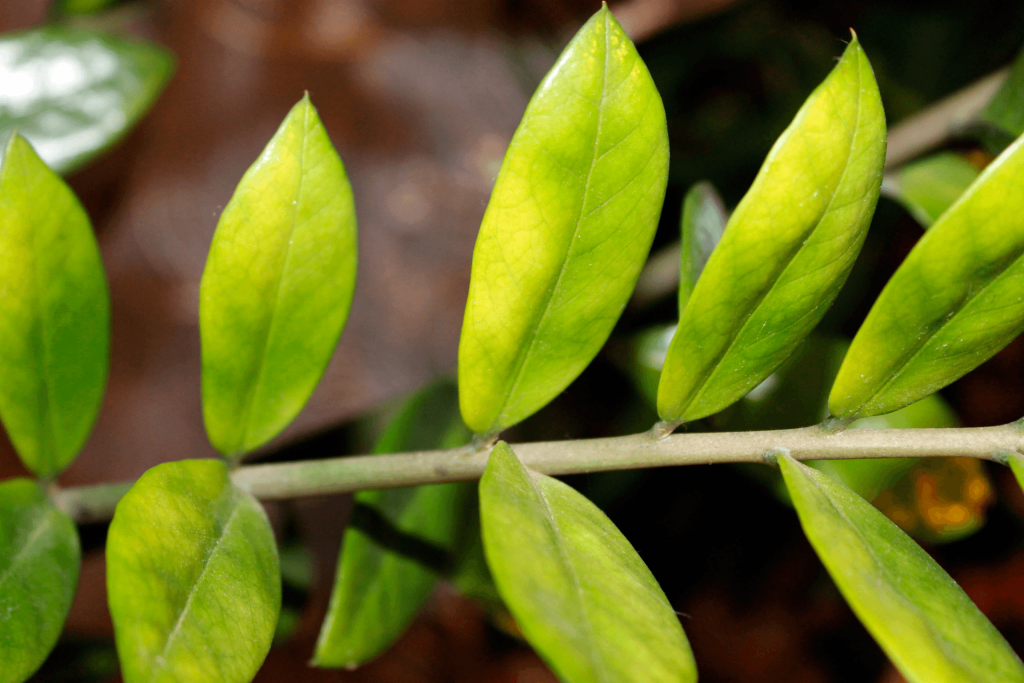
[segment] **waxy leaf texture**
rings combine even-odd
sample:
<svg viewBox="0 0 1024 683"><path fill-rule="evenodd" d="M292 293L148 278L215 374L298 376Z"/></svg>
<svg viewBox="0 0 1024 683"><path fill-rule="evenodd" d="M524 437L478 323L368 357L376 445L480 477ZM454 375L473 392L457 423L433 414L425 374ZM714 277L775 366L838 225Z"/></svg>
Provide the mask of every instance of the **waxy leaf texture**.
<svg viewBox="0 0 1024 683"><path fill-rule="evenodd" d="M668 143L664 107L648 72L625 32L607 9L602 8L580 30L535 92L505 155L476 243L458 359L461 412L467 426L477 433L498 432L539 410L573 381L600 350L624 308L648 254L662 206L668 171Z"/></svg>
<svg viewBox="0 0 1024 683"><path fill-rule="evenodd" d="M688 302L667 355L659 386L658 409L663 421L686 422L710 415L732 404L772 373L796 348L823 316L847 277L862 244L878 198L885 152L885 118L875 79L864 52L854 37L836 67L804 104L789 127L776 142L754 182L733 213Z"/></svg>

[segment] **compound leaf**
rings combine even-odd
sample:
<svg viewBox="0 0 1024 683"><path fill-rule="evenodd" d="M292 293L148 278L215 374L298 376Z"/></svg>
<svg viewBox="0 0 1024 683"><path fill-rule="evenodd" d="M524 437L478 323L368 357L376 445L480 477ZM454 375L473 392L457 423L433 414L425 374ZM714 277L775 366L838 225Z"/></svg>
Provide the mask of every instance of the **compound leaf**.
<svg viewBox="0 0 1024 683"><path fill-rule="evenodd" d="M668 143L664 109L654 83L629 38L607 8L602 8L583 26L536 91L511 142L484 217L474 252L470 286L459 349L459 384L461 411L466 424L477 433L498 432L537 411L575 379L602 347L629 298L653 240L667 183Z"/></svg>
<svg viewBox="0 0 1024 683"><path fill-rule="evenodd" d="M877 201L885 152L885 119L877 87L869 62L855 36L836 67L814 92L773 147L748 193L735 209L688 302L667 355L659 386L658 408L663 421L691 421L715 413L742 397L780 365L818 323L845 281L862 244Z"/></svg>
<svg viewBox="0 0 1024 683"><path fill-rule="evenodd" d="M16 133L8 142L0 173L0 348L0 415L15 447L25 464L40 477L55 476L75 458L88 436L98 414L106 382L109 360L110 302L100 254L88 217L72 191L36 154L26 140Z"/></svg>
<svg viewBox="0 0 1024 683"><path fill-rule="evenodd" d="M146 472L118 504L108 535L106 554L108 596L123 677L126 683L247 683L254 677L270 648L281 605L281 581L276 543L264 510L254 498L232 485L225 463L214 460L186 460L159 465Z"/></svg>
<svg viewBox="0 0 1024 683"><path fill-rule="evenodd" d="M883 192L890 194L907 209L926 230L955 202L978 176L980 172L967 160L960 155L950 152L943 152L903 166L892 179L883 183Z"/></svg>
<svg viewBox="0 0 1024 683"><path fill-rule="evenodd" d="M778 461L805 533L849 605L909 683L986 683L990 681L1024 681L1024 667L1004 639L948 574L886 516L841 484L787 456L779 454Z"/></svg>
<svg viewBox="0 0 1024 683"><path fill-rule="evenodd" d="M295 105L253 166L245 173L218 223L201 283L200 298L203 410L209 438L218 451L237 457L266 443L288 425L305 404L325 370L346 321L353 296L357 266L355 209L351 189L342 163L307 95Z"/></svg>
<svg viewBox="0 0 1024 683"><path fill-rule="evenodd" d="M382 653L400 637L429 596L439 575L452 569L473 493L473 483L455 483L359 492L355 496L356 508L344 538L332 596L313 659L314 666L355 668ZM459 419L456 388L446 382L425 389L406 404L379 440L374 452L386 453L433 448L450 448L468 443L470 435Z"/></svg>
<svg viewBox="0 0 1024 683"><path fill-rule="evenodd" d="M164 88L174 71L174 57L156 44L61 26L48 27L10 34L0 38L0 97L0 140L4 140L16 129L29 140L46 163L58 173L67 173L81 166L118 140L145 114Z"/></svg>
<svg viewBox="0 0 1024 683"><path fill-rule="evenodd" d="M707 182L700 182L691 187L684 199L681 221L681 273L678 297L679 313L681 317L691 294L711 254L721 239L728 217L723 201L711 183Z"/></svg>
<svg viewBox="0 0 1024 683"><path fill-rule="evenodd" d="M0 483L0 616L0 683L20 683L30 677L44 661L56 643L71 605L77 585L80 565L80 548L77 530L71 519L52 505L35 482L20 477Z"/></svg>
<svg viewBox="0 0 1024 683"><path fill-rule="evenodd" d="M907 405L942 388L990 358L1024 329L1024 223L1019 219L1024 206L1019 180L1024 172L1024 136L987 167L958 201L925 233L881 293L853 341L830 394L829 407L833 415L851 418L887 413Z"/></svg>
<svg viewBox="0 0 1024 683"><path fill-rule="evenodd" d="M678 618L651 573L626 539L600 510L572 488L552 478L527 470L504 441L494 447L480 485L481 521L486 558L499 591L526 638L565 683L607 683L613 681L696 682L696 666Z"/></svg>

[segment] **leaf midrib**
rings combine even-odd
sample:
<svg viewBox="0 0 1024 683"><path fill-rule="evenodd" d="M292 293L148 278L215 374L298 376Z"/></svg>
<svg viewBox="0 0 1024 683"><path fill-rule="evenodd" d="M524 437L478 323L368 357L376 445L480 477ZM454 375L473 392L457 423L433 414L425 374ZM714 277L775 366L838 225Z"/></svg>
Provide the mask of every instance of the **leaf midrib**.
<svg viewBox="0 0 1024 683"><path fill-rule="evenodd" d="M44 510L44 514L41 521L32 532L26 541L14 556L5 570L0 577L0 589L2 589L4 584L15 574L17 566L22 560L33 546L44 536L44 532L48 531L54 528L54 517L51 513L51 510Z"/></svg>

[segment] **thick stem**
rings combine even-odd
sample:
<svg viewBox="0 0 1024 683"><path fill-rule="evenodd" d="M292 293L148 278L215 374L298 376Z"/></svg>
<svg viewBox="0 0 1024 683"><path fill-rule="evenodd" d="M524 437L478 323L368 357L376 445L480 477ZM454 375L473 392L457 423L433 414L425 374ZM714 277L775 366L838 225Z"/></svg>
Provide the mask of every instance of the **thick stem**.
<svg viewBox="0 0 1024 683"><path fill-rule="evenodd" d="M819 426L793 430L678 434L657 440L648 432L629 436L573 441L524 443L512 446L520 459L531 469L551 475L670 466L738 462L769 462L771 453L784 448L796 460L954 456L974 457L1003 462L1007 452L1024 451L1024 429L1017 424L996 427L957 429L859 429L833 433ZM243 466L231 473L234 483L264 501L474 479L482 475L490 449L474 451L462 447L458 449L344 457L319 460ZM55 503L78 522L109 520L118 501L131 485L127 483L60 489L51 494Z"/></svg>

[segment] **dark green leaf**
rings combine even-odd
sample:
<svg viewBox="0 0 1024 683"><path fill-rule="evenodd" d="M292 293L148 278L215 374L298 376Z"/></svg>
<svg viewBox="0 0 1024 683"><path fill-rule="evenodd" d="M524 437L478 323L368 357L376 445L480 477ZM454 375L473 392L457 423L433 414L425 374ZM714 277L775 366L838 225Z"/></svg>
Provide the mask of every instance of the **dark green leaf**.
<svg viewBox="0 0 1024 683"><path fill-rule="evenodd" d="M828 400L831 412L836 416L852 418L887 413L907 405L942 388L990 358L1024 329L1024 222L1019 219L1024 206L1024 193L1020 192L1020 179L1024 173L1024 138L1020 139L995 160L948 211L926 232L883 290L853 341Z"/></svg>
<svg viewBox="0 0 1024 683"><path fill-rule="evenodd" d="M552 478L527 470L503 441L492 450L480 487L481 521L487 561L501 595L528 640L565 683L609 683L615 681L696 682L696 666L678 618L648 568L620 532L600 510L572 488Z"/></svg>
<svg viewBox="0 0 1024 683"><path fill-rule="evenodd" d="M382 653L402 634L430 594L438 576L453 569L463 535L467 510L473 498L473 484L457 483L361 492L355 495L356 506L350 527L346 530L328 614L323 625L313 661L315 666L355 668ZM428 388L409 401L382 436L374 452L385 453L432 448L450 448L467 443L471 436L459 419L456 387L446 382Z"/></svg>
<svg viewBox="0 0 1024 683"><path fill-rule="evenodd" d="M712 252L722 237L728 217L724 204L714 187L708 182L700 182L691 187L684 199L681 221L681 273L678 300L680 318L691 294Z"/></svg>
<svg viewBox="0 0 1024 683"><path fill-rule="evenodd" d="M1007 79L980 115L981 120L994 126L1011 139L1018 137L1024 133L1024 49L1018 54Z"/></svg>
<svg viewBox="0 0 1024 683"><path fill-rule="evenodd" d="M883 191L901 203L924 228L928 228L957 200L980 173L972 164L960 155L950 152L943 152L905 165L883 183Z"/></svg>
<svg viewBox="0 0 1024 683"><path fill-rule="evenodd" d="M887 517L842 485L782 454L777 458L806 535L838 587L863 624L910 683L983 683L1024 681L1024 667L1004 639L943 569Z"/></svg>
<svg viewBox="0 0 1024 683"><path fill-rule="evenodd" d="M0 483L0 616L0 683L20 683L30 677L43 662L56 644L73 599L79 576L80 554L78 534L73 521L49 502L37 484L27 479L14 479Z"/></svg>
<svg viewBox="0 0 1024 683"><path fill-rule="evenodd" d="M211 442L222 453L235 457L261 446L285 428L304 406L327 366L348 316L356 277L356 219L351 189L343 165L307 95L293 108L256 162L245 174L219 220L202 280L200 294L200 322L202 345L202 382L204 417Z"/></svg>
<svg viewBox="0 0 1024 683"><path fill-rule="evenodd" d="M0 36L0 140L5 141L15 128L29 140L49 166L59 173L67 173L81 166L122 137L148 110L165 86L174 70L174 59L165 49L150 43L65 27L51 26L43 28Z"/></svg>
<svg viewBox="0 0 1024 683"><path fill-rule="evenodd" d="M789 356L823 316L845 280L860 249L878 197L885 151L885 119L875 80L866 56L855 37L833 71L809 98L772 149L754 183L735 210L686 307L666 359L659 387L658 406L662 419L673 422L697 420L730 405L771 374Z"/></svg>
<svg viewBox="0 0 1024 683"><path fill-rule="evenodd" d="M28 143L18 134L9 139L0 174L0 343L0 416L18 453L27 466L41 477L52 477L69 464L81 449L95 422L103 396L109 363L110 301L99 251L86 213L68 186L40 160Z"/></svg>
<svg viewBox="0 0 1024 683"><path fill-rule="evenodd" d="M281 580L274 536L262 507L257 501L231 484L226 464L215 460L187 460L158 465L145 473L119 503L109 530L106 550L108 595L124 683L184 682L193 683L247 683L254 677L270 648L281 604Z"/></svg>
<svg viewBox="0 0 1024 683"><path fill-rule="evenodd" d="M664 109L652 79L629 39L607 8L601 9L582 27L534 94L505 157L475 246L470 286L459 351L459 385L462 414L467 425L477 433L494 433L518 422L544 406L578 376L604 344L629 297L646 258L658 221L667 180L668 144Z"/></svg>

